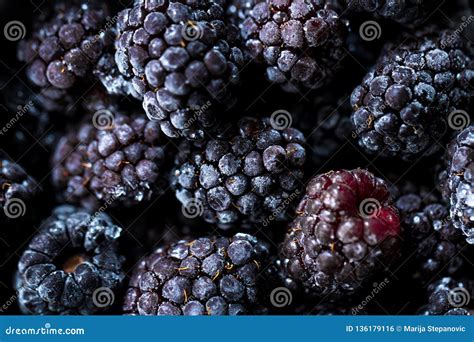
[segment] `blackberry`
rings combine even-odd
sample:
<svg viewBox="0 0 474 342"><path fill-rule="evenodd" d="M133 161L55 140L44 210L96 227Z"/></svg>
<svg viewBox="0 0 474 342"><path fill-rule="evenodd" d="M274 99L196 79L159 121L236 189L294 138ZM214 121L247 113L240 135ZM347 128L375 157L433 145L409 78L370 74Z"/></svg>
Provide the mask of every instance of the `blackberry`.
<svg viewBox="0 0 474 342"><path fill-rule="evenodd" d="M400 0L396 1L386 0L345 0L349 11L374 13L376 16L392 20L404 25L411 26L415 26L420 24L428 18L437 8L444 1L436 0Z"/></svg>
<svg viewBox="0 0 474 342"><path fill-rule="evenodd" d="M51 216L43 222L38 233L33 238L19 261L17 277L15 286L18 293L18 301L23 314L66 314L70 315L77 314L89 315L97 312L105 307L103 296L108 295L108 305L112 302L125 276L122 267L123 258L117 254L116 243L121 234L122 229L112 223L109 217L105 214L91 215L84 210L70 206L61 206L56 208Z"/></svg>
<svg viewBox="0 0 474 342"><path fill-rule="evenodd" d="M316 89L328 83L339 68L341 61L346 54L344 47L347 31L346 24L339 16L331 2L298 0L279 1L275 0L268 0L256 3L241 26L241 33L248 55L266 65L266 75L269 81L279 84L287 92L307 91L307 89Z"/></svg>
<svg viewBox="0 0 474 342"><path fill-rule="evenodd" d="M250 314L258 307L260 298L259 287L259 275L261 268L265 267L268 250L267 246L250 235L239 233L230 238L213 236L194 240L183 240L171 245L157 249L154 253L140 262L132 277L126 295L123 307L123 311L127 314L140 315L231 315Z"/></svg>
<svg viewBox="0 0 474 342"><path fill-rule="evenodd" d="M119 36L116 46L115 59L119 70L129 81L143 100L143 106L149 118L159 122L164 133L170 137L176 138L182 136L192 140L198 140L204 138L204 131L210 129L216 119L209 108L211 105L232 104L232 87L238 83L238 74L243 62L243 54L234 42L238 34L236 29L225 23L223 1L179 1L175 0L153 1L138 0L132 8L126 9L120 13L117 25Z"/></svg>
<svg viewBox="0 0 474 342"><path fill-rule="evenodd" d="M450 213L454 226L462 230L469 244L474 244L474 126L469 126L456 136L451 142L448 147L446 176L447 180L444 185L444 192L450 201Z"/></svg>
<svg viewBox="0 0 474 342"><path fill-rule="evenodd" d="M422 313L429 315L471 315L472 311L472 305L471 298L473 298L474 292L474 282L471 280L458 280L449 277L445 277L433 283L428 286L428 304L424 309Z"/></svg>
<svg viewBox="0 0 474 342"><path fill-rule="evenodd" d="M277 124L270 119L242 118L237 125L238 132L228 139L220 139L210 140L201 147L188 146L187 150L181 147L182 154L176 159L177 167L172 177L178 200L187 208L193 203L197 203L203 218L210 223L218 223L222 228L242 222L261 222L270 218L276 220L284 218L289 203L297 197L301 185L306 154L303 144L305 136L299 131L290 127L280 130L271 127Z"/></svg>
<svg viewBox="0 0 474 342"><path fill-rule="evenodd" d="M384 270L396 261L400 253L400 245L399 240L400 228L398 212L391 201L386 183L366 170L356 169L351 171L342 170L316 176L310 180L304 197L297 208L296 217L290 225L284 242L280 248L280 258L286 274L285 286L298 290L301 284L306 293L336 298L356 292L380 271Z"/></svg>
<svg viewBox="0 0 474 342"><path fill-rule="evenodd" d="M73 88L80 80L85 80L91 76L94 65L112 42L109 32L105 31L109 10L104 2L93 2L81 0L75 1L61 1L55 2L54 6L37 20L32 35L29 39L22 41L18 44L17 57L20 61L27 63L26 74L31 84L40 88L43 95L56 100L60 100L67 94L67 90Z"/></svg>
<svg viewBox="0 0 474 342"><path fill-rule="evenodd" d="M407 36L401 44L388 44L374 69L365 76L363 82L352 92L351 103L353 108L352 121L359 138L359 144L369 152L387 156L399 156L406 160L425 155L430 155L439 150L439 142L446 134L449 127L447 123L448 115L456 110L466 110L473 94L472 88L474 77L474 62L469 52L469 45L461 36L449 31L435 33L419 32L412 36Z"/></svg>
<svg viewBox="0 0 474 342"><path fill-rule="evenodd" d="M157 197L162 193L165 185L164 180L160 175L165 160L166 142L157 122L149 121L143 114L122 112L114 106L110 107L100 101L96 102L92 101L89 105L89 109L94 109L95 115L89 115L83 122L69 130L59 141L52 158L52 181L61 194L61 198L71 203L79 203L88 208L97 208L99 203L105 203L109 206L115 206L121 204L127 206L133 206Z"/></svg>
<svg viewBox="0 0 474 342"><path fill-rule="evenodd" d="M6 159L0 158L0 222L4 223L9 220L19 218L25 215L31 208L30 206L35 198L41 191L39 184L31 177L27 174L23 168L19 165Z"/></svg>
<svg viewBox="0 0 474 342"><path fill-rule="evenodd" d="M401 222L404 233L407 250L406 254L413 269L410 273L416 278L424 282L429 281L439 274L454 275L467 263L464 253L469 253L461 232L455 228L449 217L449 207L442 199L440 194L435 191L431 191L408 182L405 188L394 203L400 212Z"/></svg>

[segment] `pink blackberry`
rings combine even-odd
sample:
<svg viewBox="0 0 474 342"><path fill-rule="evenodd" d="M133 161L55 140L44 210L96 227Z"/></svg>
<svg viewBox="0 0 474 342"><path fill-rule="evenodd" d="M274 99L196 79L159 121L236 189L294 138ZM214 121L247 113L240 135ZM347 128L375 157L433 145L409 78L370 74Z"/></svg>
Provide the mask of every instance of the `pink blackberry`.
<svg viewBox="0 0 474 342"><path fill-rule="evenodd" d="M297 209L295 219L291 222L284 242L281 247L281 261L284 268L286 286L297 287L301 284L307 292L337 297L355 292L381 271L393 264L399 256L401 247L399 241L400 227L398 211L392 203L387 184L366 170L356 169L350 171L346 170L334 171L314 177L308 184L305 195Z"/></svg>

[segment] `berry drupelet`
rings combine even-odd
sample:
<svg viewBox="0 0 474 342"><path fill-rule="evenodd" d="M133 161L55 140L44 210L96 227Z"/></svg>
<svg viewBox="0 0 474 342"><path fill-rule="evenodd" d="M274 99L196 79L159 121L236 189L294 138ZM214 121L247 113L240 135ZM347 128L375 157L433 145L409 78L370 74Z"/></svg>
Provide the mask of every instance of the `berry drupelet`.
<svg viewBox="0 0 474 342"><path fill-rule="evenodd" d="M106 26L109 12L108 7L103 1L94 3L90 1L75 0L73 1L57 1L50 10L45 12L36 25L30 38L19 43L17 54L19 60L27 64L26 75L31 84L40 88L43 95L59 101L81 80L85 80L92 76L92 70L101 56L112 44L112 40L108 33L102 31Z"/></svg>
<svg viewBox="0 0 474 342"><path fill-rule="evenodd" d="M430 155L440 149L439 141L443 138L450 127L447 122L449 114L455 110L466 110L473 94L472 87L474 80L474 61L470 55L468 43L461 36L449 31L433 32L427 30L407 37L399 44L388 44L374 69L365 76L361 85L352 92L351 103L353 108L352 121L359 138L359 143L366 151L384 156L397 156L409 160L424 155Z"/></svg>
<svg viewBox="0 0 474 342"><path fill-rule="evenodd" d="M19 261L17 277L15 286L18 293L18 302L23 313L28 314L43 314L47 315L62 314L72 315L77 314L90 315L102 310L106 307L103 296L108 294L110 306L125 277L122 267L123 258L117 254L117 241L121 234L122 229L113 224L106 214L91 215L82 209L70 206L60 206L54 210L52 216L43 222L39 232L31 241Z"/></svg>
<svg viewBox="0 0 474 342"><path fill-rule="evenodd" d="M422 313L426 315L471 315L473 307L471 299L474 295L474 281L465 279L459 280L453 278L445 277L433 283L428 286L428 305L422 309Z"/></svg>
<svg viewBox="0 0 474 342"><path fill-rule="evenodd" d="M260 270L265 267L268 251L268 247L253 236L239 233L230 238L218 237L207 237L188 241L184 240L158 249L139 264L132 277L126 295L123 307L123 311L127 314L138 315L230 315L251 314L259 304L261 294L259 292Z"/></svg>
<svg viewBox="0 0 474 342"><path fill-rule="evenodd" d="M451 217L456 228L462 229L469 243L474 245L474 126L469 126L456 136L451 142L448 147L447 160L448 167L446 173L447 180L444 185L444 192L450 201L451 207L450 211Z"/></svg>
<svg viewBox="0 0 474 342"><path fill-rule="evenodd" d="M449 207L441 198L439 193L408 183L403 188L395 203L400 213L402 230L404 230L406 253L409 257L410 271L414 278L424 283L431 281L437 274L454 275L467 263L465 255L471 254L461 232L455 228L449 216Z"/></svg>
<svg viewBox="0 0 474 342"><path fill-rule="evenodd" d="M285 286L297 290L301 284L306 292L331 298L336 298L356 292L378 273L396 262L400 252L400 226L398 212L390 200L387 184L366 170L357 169L350 171L344 170L331 172L317 176L310 180L304 197L297 208L296 217L290 225L284 242L280 248L281 263L284 268Z"/></svg>
<svg viewBox="0 0 474 342"><path fill-rule="evenodd" d="M249 12L247 17L241 25L241 34L249 57L257 60L266 65L266 75L269 81L280 84L285 91L294 92L318 88L328 83L340 65L345 53L344 47L347 31L345 22L341 19L330 2L318 1L292 0L281 1L273 0L265 0L257 3Z"/></svg>
<svg viewBox="0 0 474 342"><path fill-rule="evenodd" d="M31 177L27 174L23 168L19 165L6 159L0 158L0 222L4 222L10 219L15 219L25 215L28 210L28 205L41 191L39 184Z"/></svg>
<svg viewBox="0 0 474 342"><path fill-rule="evenodd" d="M201 147L189 147L177 159L177 167L172 177L176 190L176 196L184 206L197 201L202 207L202 216L208 223L218 223L222 228L242 222L262 222L263 219L271 217L277 220L284 217L289 203L297 196L302 185L303 169L306 157L303 133L290 127L280 130L273 128L271 119L242 118L237 125L238 133L227 139L210 140Z"/></svg>
<svg viewBox="0 0 474 342"><path fill-rule="evenodd" d="M203 139L204 130L209 130L215 122L215 118L208 107L212 105L231 105L233 101L232 96L232 87L238 83L239 70L243 63L243 54L234 42L238 35L237 29L225 23L223 1L178 1L174 0L156 1L138 0L132 8L126 9L120 13L117 25L119 37L116 43L115 60L119 70L131 83L139 97L143 99L143 106L149 118L159 122L164 133L170 137L176 138L182 136L192 140Z"/></svg>
<svg viewBox="0 0 474 342"><path fill-rule="evenodd" d="M157 122L148 120L144 114L136 114L122 113L114 107L105 107L99 102L95 104L88 103L89 108L96 111L94 115L90 115L79 125L70 129L68 133L60 139L52 158L52 177L53 183L60 192L62 199L72 203L79 203L88 208L97 208L99 203L106 203L111 206L118 205L133 206L145 201L155 198L161 194L164 186L160 173L165 160L166 148L166 140Z"/></svg>

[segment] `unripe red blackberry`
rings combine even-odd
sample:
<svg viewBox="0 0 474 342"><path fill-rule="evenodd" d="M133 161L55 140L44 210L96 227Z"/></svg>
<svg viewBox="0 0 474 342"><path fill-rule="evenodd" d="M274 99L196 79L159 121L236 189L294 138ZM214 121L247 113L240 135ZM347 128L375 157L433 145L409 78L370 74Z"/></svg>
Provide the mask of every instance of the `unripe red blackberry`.
<svg viewBox="0 0 474 342"><path fill-rule="evenodd" d="M387 184L366 170L356 169L350 171L344 170L331 172L314 177L308 184L305 195L297 209L295 219L290 223L285 240L280 249L282 266L284 267L285 285L291 288L303 287L305 291L313 294L334 297L339 297L356 292L379 273L394 264L399 256L401 247L399 239L400 227L398 212L391 201Z"/></svg>

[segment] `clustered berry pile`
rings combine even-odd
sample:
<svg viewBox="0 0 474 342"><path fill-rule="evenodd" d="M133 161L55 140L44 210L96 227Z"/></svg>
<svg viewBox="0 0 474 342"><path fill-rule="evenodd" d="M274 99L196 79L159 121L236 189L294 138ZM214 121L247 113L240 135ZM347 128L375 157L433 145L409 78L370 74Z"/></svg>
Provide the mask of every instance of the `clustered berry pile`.
<svg viewBox="0 0 474 342"><path fill-rule="evenodd" d="M474 73L473 14L468 1L278 0L135 0L126 5L111 1L85 0L54 0L27 9L14 2L0 3L0 9L6 13L0 69L0 313L56 315L263 315L267 314L320 315L390 314L469 315L474 313L474 177Z"/></svg>

